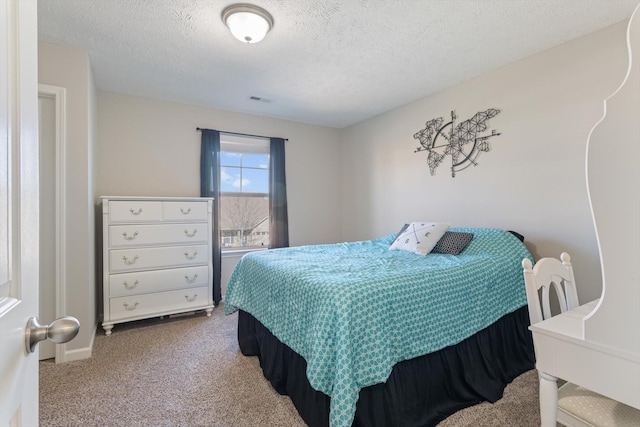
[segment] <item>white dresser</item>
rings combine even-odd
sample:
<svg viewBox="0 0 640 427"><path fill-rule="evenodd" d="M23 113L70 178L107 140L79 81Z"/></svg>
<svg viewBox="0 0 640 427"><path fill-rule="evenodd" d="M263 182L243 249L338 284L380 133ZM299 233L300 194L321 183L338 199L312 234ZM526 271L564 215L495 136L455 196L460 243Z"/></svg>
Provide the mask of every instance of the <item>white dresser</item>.
<svg viewBox="0 0 640 427"><path fill-rule="evenodd" d="M102 324L106 335L110 335L114 324L136 320L204 309L211 317L213 304L211 244L212 234L212 199L206 198L102 197L103 229L103 291L104 315Z"/></svg>

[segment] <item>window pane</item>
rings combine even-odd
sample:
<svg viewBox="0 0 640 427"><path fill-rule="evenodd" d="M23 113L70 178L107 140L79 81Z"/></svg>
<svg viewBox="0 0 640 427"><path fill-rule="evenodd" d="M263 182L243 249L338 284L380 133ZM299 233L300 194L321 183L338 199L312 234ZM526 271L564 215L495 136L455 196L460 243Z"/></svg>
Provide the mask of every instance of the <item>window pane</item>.
<svg viewBox="0 0 640 427"><path fill-rule="evenodd" d="M241 169L232 167L221 167L220 180L221 178L220 192L240 192L242 187L241 174Z"/></svg>
<svg viewBox="0 0 640 427"><path fill-rule="evenodd" d="M221 243L224 251L243 248L260 248L268 246L269 238L268 196L269 161L268 140L257 144L234 140L234 141L221 141L220 166L221 187L220 210Z"/></svg>
<svg viewBox="0 0 640 427"><path fill-rule="evenodd" d="M240 248L259 247L268 247L269 237L268 197L242 196L226 196L222 195L220 199L220 214L221 244L223 249L231 250Z"/></svg>
<svg viewBox="0 0 640 427"><path fill-rule="evenodd" d="M242 183L242 192L259 193L269 193L269 186L268 181L269 175L268 170L260 169L249 169L243 168Z"/></svg>
<svg viewBox="0 0 640 427"><path fill-rule="evenodd" d="M248 154L244 153L242 157L242 166L245 167L255 168L268 169L269 165L269 155L265 154Z"/></svg>
<svg viewBox="0 0 640 427"><path fill-rule="evenodd" d="M241 162L242 154L238 153L220 151L220 166L241 166Z"/></svg>

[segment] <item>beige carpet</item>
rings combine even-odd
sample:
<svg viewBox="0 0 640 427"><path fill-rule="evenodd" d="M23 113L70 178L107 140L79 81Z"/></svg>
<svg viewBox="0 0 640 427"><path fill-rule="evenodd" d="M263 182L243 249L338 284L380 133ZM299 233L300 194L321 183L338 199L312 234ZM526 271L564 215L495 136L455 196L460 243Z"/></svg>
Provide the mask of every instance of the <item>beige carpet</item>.
<svg viewBox="0 0 640 427"><path fill-rule="evenodd" d="M200 313L187 317L171 319L153 319L114 326L113 336L105 337L101 328L90 359L56 365L51 361L40 362L40 426L222 426L226 427L305 426L288 397L279 395L263 377L257 358L242 356L237 345L236 332L237 315L224 317L222 307L217 307L211 319ZM510 426L527 427L539 426L537 376L533 370L522 375L506 388L504 398L494 404L484 403L458 412L441 423L442 427L464 426L483 427Z"/></svg>

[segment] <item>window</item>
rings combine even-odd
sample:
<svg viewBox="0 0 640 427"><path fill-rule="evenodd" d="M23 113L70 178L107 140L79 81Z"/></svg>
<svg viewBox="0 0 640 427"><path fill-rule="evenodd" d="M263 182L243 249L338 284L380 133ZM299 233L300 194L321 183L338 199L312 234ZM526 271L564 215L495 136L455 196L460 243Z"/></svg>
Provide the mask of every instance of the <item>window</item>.
<svg viewBox="0 0 640 427"><path fill-rule="evenodd" d="M269 143L268 139L221 134L220 169L220 220L221 246L223 251L242 249L261 248L267 248L269 244Z"/></svg>

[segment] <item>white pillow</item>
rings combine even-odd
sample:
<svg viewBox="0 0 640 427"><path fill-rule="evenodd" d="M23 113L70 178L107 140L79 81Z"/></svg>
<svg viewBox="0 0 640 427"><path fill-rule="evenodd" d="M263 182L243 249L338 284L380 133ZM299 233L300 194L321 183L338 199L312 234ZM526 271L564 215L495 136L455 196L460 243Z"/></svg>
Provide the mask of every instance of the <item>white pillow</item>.
<svg viewBox="0 0 640 427"><path fill-rule="evenodd" d="M402 229L390 247L389 250L404 250L416 253L422 255L427 255L442 237L451 225L447 223L419 222L413 222L406 227Z"/></svg>

